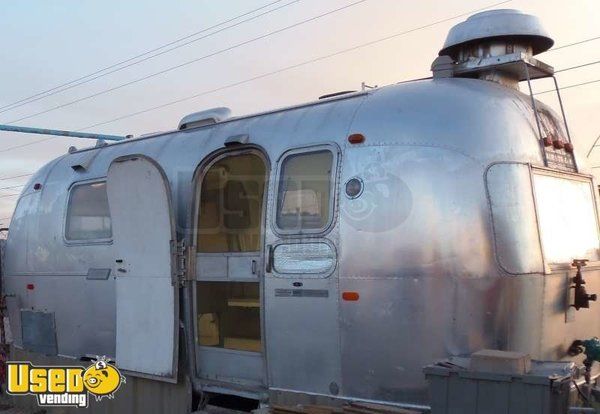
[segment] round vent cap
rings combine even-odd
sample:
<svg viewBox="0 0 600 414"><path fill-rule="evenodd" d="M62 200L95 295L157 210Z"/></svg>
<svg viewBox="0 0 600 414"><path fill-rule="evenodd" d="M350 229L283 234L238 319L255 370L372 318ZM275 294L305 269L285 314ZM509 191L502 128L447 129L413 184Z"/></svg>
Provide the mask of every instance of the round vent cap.
<svg viewBox="0 0 600 414"><path fill-rule="evenodd" d="M470 16L467 20L452 27L447 36L446 41L439 55L448 55L453 57L460 48L467 44L475 44L482 41L502 38L523 40L532 46L534 56L551 48L554 42L543 27L538 18L514 9L500 9L481 12Z"/></svg>

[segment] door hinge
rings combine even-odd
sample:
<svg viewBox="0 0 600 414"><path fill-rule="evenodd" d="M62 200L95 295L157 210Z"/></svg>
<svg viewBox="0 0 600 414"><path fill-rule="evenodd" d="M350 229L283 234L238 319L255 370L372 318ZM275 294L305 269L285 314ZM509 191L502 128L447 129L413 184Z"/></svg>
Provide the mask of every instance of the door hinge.
<svg viewBox="0 0 600 414"><path fill-rule="evenodd" d="M174 280L176 280L179 287L184 287L187 280L188 268L188 249L185 242L185 239L184 239L175 243L171 243L174 255L175 263L175 274Z"/></svg>

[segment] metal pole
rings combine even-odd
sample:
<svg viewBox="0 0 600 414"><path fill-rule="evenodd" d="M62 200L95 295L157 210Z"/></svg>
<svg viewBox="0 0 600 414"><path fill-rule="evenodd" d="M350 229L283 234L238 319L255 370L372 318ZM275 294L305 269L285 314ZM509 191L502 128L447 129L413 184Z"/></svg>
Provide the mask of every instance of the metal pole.
<svg viewBox="0 0 600 414"><path fill-rule="evenodd" d="M16 126L6 125L0 124L0 130L3 131L49 135L83 138L113 141L118 141L126 139L126 136L121 136L100 134L79 132L75 131L57 130Z"/></svg>
<svg viewBox="0 0 600 414"><path fill-rule="evenodd" d="M542 131L536 104L534 96L532 89L531 80L529 70L527 63L523 62L523 65L525 70L526 78L531 99L531 101L539 135L540 144L545 166L548 166L548 161L546 149L544 143L541 141L543 140Z"/></svg>
<svg viewBox="0 0 600 414"><path fill-rule="evenodd" d="M559 87L555 76L552 76L552 77L554 81L555 87L557 94L561 111L567 135L569 142L572 142L565 113Z"/></svg>

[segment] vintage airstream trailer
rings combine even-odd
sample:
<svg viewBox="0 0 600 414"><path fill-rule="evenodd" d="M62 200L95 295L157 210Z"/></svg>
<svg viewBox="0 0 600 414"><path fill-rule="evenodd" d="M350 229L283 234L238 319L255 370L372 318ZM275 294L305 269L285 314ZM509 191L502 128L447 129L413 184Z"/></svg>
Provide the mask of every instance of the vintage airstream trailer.
<svg viewBox="0 0 600 414"><path fill-rule="evenodd" d="M552 75L552 68L531 57L554 44L535 18L512 9L479 13L454 27L433 66L433 78L325 98L308 104L236 118L223 108L185 116L177 130L71 152L47 164L33 176L21 195L10 225L3 271L3 288L13 339L13 358L52 361L101 355L111 356L130 379L124 393L94 409L139 408L173 412L190 410L192 395L215 393L239 395L267 402L329 401L349 399L380 401L401 405L426 406L428 399L422 367L448 355L466 355L483 348L523 351L543 360L566 360L571 341L600 335L599 305L579 296L588 307L573 308L572 259L589 259L583 271L588 293L600 292L597 203L590 171L572 146L565 120L516 85Z"/></svg>

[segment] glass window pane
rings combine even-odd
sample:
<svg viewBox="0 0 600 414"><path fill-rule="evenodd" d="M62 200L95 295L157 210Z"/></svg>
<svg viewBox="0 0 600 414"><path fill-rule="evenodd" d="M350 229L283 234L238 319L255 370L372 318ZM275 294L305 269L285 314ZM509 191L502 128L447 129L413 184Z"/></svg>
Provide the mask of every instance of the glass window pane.
<svg viewBox="0 0 600 414"><path fill-rule="evenodd" d="M72 188L69 201L66 228L66 239L71 240L90 240L107 239L112 237L111 222L105 182L98 182L94 183L77 185Z"/></svg>
<svg viewBox="0 0 600 414"><path fill-rule="evenodd" d="M598 260L598 250L599 244L597 224L591 183L587 181L582 181L541 174L534 174L534 182L541 237L546 260L550 263L567 263L575 259L581 259Z"/></svg>
<svg viewBox="0 0 600 414"><path fill-rule="evenodd" d="M329 150L291 155L285 158L282 165L280 176L278 196L278 204L276 221L279 229L290 230L320 229L325 227L329 220L330 216L331 179L333 155Z"/></svg>
<svg viewBox="0 0 600 414"><path fill-rule="evenodd" d="M260 250L262 221L263 199L266 169L264 163L261 158L253 154L246 154L223 158L212 165L205 175L201 183L197 243L199 252L210 253L233 252L251 252Z"/></svg>
<svg viewBox="0 0 600 414"><path fill-rule="evenodd" d="M199 345L256 352L261 352L260 304L259 283L245 282L197 282L197 340Z"/></svg>

